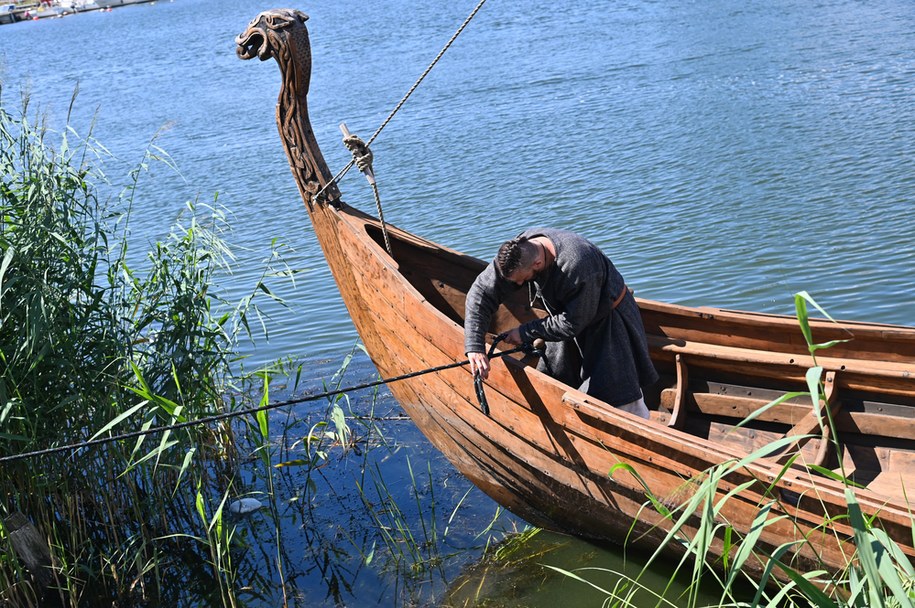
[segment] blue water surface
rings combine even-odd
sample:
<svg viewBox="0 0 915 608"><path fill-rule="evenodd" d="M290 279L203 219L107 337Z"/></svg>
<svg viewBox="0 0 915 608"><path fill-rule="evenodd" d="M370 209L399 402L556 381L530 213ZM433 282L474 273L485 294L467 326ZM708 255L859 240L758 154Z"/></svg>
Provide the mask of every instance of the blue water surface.
<svg viewBox="0 0 915 608"><path fill-rule="evenodd" d="M912 324L915 199L915 13L909 0L738 3L722 0L659 2L652 1L506 2L490 0L373 145L386 220L453 248L489 259L501 241L534 224L577 229L605 249L640 297L683 303L792 314L794 293L805 289L834 317L898 324ZM32 114L46 113L50 127L63 130L74 89L79 90L70 124L80 135L90 134L114 155L103 162L117 191L151 142L168 153L177 171L155 162L141 179L130 233L138 248L165 237L189 200L221 206L229 215L237 266L219 281L229 301L249 294L264 272L264 262L276 245L297 278L266 277L270 289L289 303L286 307L263 301L270 338L245 347L253 365L287 355L323 362L343 356L358 339L313 236L276 132L273 113L280 80L275 63L241 62L235 56L234 38L259 11L275 6L262 0L177 0L0 26L0 80L7 109L28 96ZM340 143L339 123L368 138L474 7L475 2L316 0L296 7L309 14L314 66L309 107L316 134L334 173L350 159ZM365 181L353 171L340 184L347 202L371 211L375 205ZM356 367L358 379L371 377L373 370L364 359Z"/></svg>
<svg viewBox="0 0 915 608"><path fill-rule="evenodd" d="M895 323L911 323L913 196L915 181L915 16L908 1L848 2L826 4L794 1L740 5L723 1L673 3L640 2L488 3L374 144L378 177L387 220L449 246L489 259L500 241L529 225L545 224L577 229L604 247L640 296L681 303L791 313L793 292L806 289L835 317ZM274 288L294 306L272 310L270 345L259 344L255 357L268 361L274 353L338 353L357 338L314 240L277 137L272 114L280 80L274 63L241 62L235 57L233 39L257 12L274 5L259 1L177 0L5 26L0 29L0 64L5 102L13 105L22 91L61 128L74 87L80 87L72 124L84 135L97 116L93 133L127 169L138 162L151 139L169 153L181 174L154 166L155 178L143 180L132 235L141 241L161 239L188 200L217 201L231 212L239 267L225 285L234 296L247 293L259 276L272 240L287 246L286 259L300 273L295 284L274 280ZM309 14L314 60L309 112L333 172L349 160L336 130L339 121L366 137L374 131L475 5L471 2L319 1L298 7ZM355 171L341 184L346 201L372 210L371 192ZM108 171L113 180L127 173L115 164Z"/></svg>

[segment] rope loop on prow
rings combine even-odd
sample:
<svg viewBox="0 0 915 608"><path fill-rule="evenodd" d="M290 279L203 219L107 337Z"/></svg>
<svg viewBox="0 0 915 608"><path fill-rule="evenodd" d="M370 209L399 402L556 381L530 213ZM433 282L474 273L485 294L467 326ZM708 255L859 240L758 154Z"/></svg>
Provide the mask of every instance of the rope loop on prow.
<svg viewBox="0 0 915 608"><path fill-rule="evenodd" d="M373 169L373 153L363 140L349 131L345 123L340 123L340 129L343 134L343 143L350 151L353 157L353 162L365 176L372 189L384 239L385 247L389 255L393 258L393 253L385 222L378 188Z"/></svg>

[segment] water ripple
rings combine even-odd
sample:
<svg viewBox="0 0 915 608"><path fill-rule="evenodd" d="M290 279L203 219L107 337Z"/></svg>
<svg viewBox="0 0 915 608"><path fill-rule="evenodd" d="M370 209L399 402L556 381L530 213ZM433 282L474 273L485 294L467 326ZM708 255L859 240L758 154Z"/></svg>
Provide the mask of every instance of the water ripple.
<svg viewBox="0 0 915 608"><path fill-rule="evenodd" d="M720 0L699 3L581 2L562 5L536 0L519 13L513 5L487 5L373 146L386 219L483 259L491 257L499 242L530 224L551 224L580 230L605 248L641 296L690 304L791 312L791 293L807 289L836 316L911 324L913 195L915 188L914 14L908 2L839 0L826 9L803 2L740 6ZM355 334L313 236L272 123L279 80L276 67L237 61L231 39L264 4L239 0L157 3L58 20L3 26L4 45L0 51L6 100L29 80L33 98L60 125L77 79L81 85L75 125L85 133L97 108L99 117L94 135L115 153L107 174L126 174L156 133L181 174L156 166L141 182L132 234L141 243L163 237L188 200L223 204L232 214L239 267L225 285L229 296L249 294L274 239L295 249L286 253L297 274L296 284L268 279L290 306L264 305L272 326L270 344L255 355L338 352L355 342ZM452 3L355 3L349 0L309 7L315 65L309 103L317 137L333 171L349 161L336 128L342 120L363 136L372 133L465 16L468 6ZM372 211L372 196L360 176L352 174L341 185L346 201ZM183 53L166 52L178 39Z"/></svg>

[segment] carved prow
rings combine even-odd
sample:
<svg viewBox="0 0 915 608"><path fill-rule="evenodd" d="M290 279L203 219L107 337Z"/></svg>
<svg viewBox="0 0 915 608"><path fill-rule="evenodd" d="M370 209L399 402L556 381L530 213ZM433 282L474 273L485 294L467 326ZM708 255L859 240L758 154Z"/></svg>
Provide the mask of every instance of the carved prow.
<svg viewBox="0 0 915 608"><path fill-rule="evenodd" d="M302 197L309 209L317 193L323 191L320 202L338 204L340 193L336 185L331 183L332 177L317 143L308 117L307 100L311 69L311 56L309 39L305 22L309 17L296 9L273 9L261 13L252 21L244 32L235 38L237 55L242 59L251 59L256 56L263 61L272 58L276 59L282 75L282 82L276 109L277 125L292 172Z"/></svg>

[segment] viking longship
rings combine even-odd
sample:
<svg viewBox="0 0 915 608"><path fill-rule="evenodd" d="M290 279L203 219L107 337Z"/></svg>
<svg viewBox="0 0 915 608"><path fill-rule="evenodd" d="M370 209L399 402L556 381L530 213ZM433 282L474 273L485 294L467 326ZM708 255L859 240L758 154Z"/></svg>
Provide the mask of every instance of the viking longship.
<svg viewBox="0 0 915 608"><path fill-rule="evenodd" d="M757 546L771 550L802 540L788 554L799 569L813 563L840 571L855 559L854 530L848 516L851 501L913 560L912 519L908 492L915 492L915 330L913 327L810 319L810 328L817 343L837 342L814 357L796 318L637 299L660 380L645 396L651 412L648 420L622 412L536 370L534 357L522 353L496 358L484 387L488 411L483 411L469 366L446 366L465 359L463 336L465 294L485 263L383 222L344 203L314 137L306 110L311 61L305 14L285 8L261 13L236 40L240 58L276 59L283 79L275 117L292 172L319 242L357 330L382 378L437 367L447 368L391 384L389 388L422 432L469 480L502 505L533 524L589 538L655 544L663 542L677 519L659 507L689 498L700 480L727 463L731 465L715 487L715 501L730 493L715 517L721 528L758 536ZM546 312L521 299L506 301L493 320L490 337ZM677 523L677 533L688 538L702 524L695 515ZM729 547L719 534L712 543L711 555L723 555ZM818 371L820 389L810 393L809 369ZM761 512L768 513L764 527L757 520Z"/></svg>

